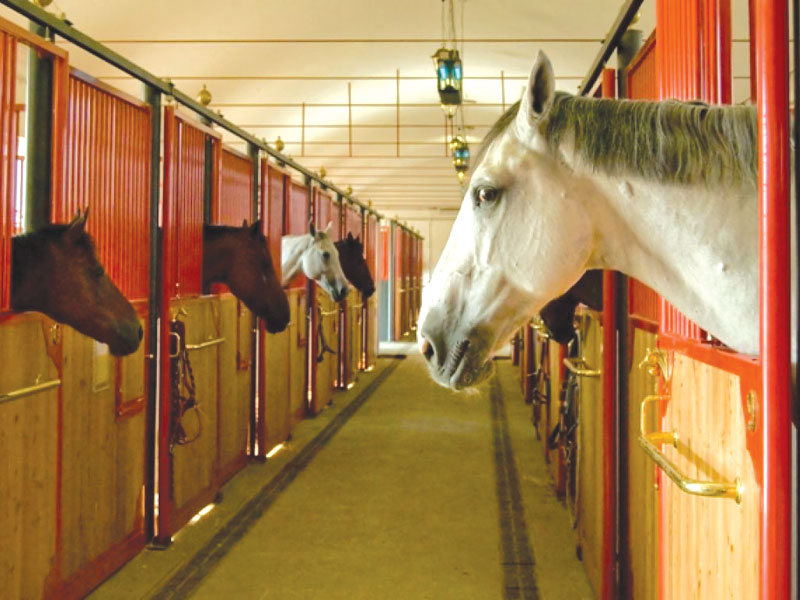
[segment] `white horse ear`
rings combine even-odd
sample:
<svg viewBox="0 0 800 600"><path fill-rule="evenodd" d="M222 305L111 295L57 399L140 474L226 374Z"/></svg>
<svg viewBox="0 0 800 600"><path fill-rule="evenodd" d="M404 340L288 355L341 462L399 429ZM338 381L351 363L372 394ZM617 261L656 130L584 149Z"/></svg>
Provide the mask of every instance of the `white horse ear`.
<svg viewBox="0 0 800 600"><path fill-rule="evenodd" d="M332 221L329 221L324 231L325 234L329 234L331 230L333 225Z"/></svg>
<svg viewBox="0 0 800 600"><path fill-rule="evenodd" d="M520 124L530 127L534 126L548 115L553 103L555 91L555 78L551 62L544 52L540 50L536 57L527 86L523 94L517 119L525 121Z"/></svg>
<svg viewBox="0 0 800 600"><path fill-rule="evenodd" d="M316 230L312 220L309 224L309 232L312 236L316 236Z"/></svg>

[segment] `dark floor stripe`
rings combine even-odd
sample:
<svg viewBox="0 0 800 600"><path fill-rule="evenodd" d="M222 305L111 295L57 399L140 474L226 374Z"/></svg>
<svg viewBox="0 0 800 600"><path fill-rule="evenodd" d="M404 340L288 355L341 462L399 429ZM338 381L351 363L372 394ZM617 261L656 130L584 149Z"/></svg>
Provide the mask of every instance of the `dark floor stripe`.
<svg viewBox="0 0 800 600"><path fill-rule="evenodd" d="M518 476L509 433L502 388L497 376L490 381L490 391L494 454L500 531L503 555L504 591L504 599L537 600L539 596L534 577L534 560L528 533Z"/></svg>
<svg viewBox="0 0 800 600"><path fill-rule="evenodd" d="M227 553L251 528L263 515L277 498L308 465L313 459L399 365L399 361L393 361L388 365L314 438L267 484L218 532L150 598L154 600L163 600L188 597L204 578Z"/></svg>

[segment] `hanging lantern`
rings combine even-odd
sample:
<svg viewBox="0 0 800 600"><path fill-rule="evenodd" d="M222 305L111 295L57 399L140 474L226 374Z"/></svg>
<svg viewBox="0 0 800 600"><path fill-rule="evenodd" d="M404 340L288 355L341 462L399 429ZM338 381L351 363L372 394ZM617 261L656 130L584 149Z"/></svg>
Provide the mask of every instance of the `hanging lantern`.
<svg viewBox="0 0 800 600"><path fill-rule="evenodd" d="M458 50L442 47L432 56L437 76L438 86L438 91L442 108L451 118L455 112L455 108L462 103L462 66Z"/></svg>
<svg viewBox="0 0 800 600"><path fill-rule="evenodd" d="M463 181L465 173L469 169L470 157L469 147L467 142L462 136L458 135L452 138L449 145L452 151L452 161L458 175L459 181Z"/></svg>

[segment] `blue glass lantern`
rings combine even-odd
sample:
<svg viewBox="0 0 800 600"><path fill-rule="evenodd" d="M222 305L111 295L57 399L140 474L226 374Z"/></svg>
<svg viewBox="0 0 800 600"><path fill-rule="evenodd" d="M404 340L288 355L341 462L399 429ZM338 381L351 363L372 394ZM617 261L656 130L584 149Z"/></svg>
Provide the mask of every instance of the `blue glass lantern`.
<svg viewBox="0 0 800 600"><path fill-rule="evenodd" d="M449 107L454 107L460 105L462 101L462 66L458 50L443 47L436 51L436 53L432 56L437 76L438 87L438 91L442 108L446 110L452 117L453 110L448 110Z"/></svg>
<svg viewBox="0 0 800 600"><path fill-rule="evenodd" d="M462 136L458 135L452 138L449 145L452 151L452 161L458 175L459 181L463 181L466 171L468 171L470 163L470 150L467 142Z"/></svg>

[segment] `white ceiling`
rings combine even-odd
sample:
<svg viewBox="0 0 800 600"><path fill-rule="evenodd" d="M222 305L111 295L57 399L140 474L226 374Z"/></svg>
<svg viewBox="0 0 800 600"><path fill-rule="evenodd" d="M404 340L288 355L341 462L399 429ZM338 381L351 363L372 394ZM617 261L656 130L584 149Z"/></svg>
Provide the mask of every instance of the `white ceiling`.
<svg viewBox="0 0 800 600"><path fill-rule="evenodd" d="M374 0L226 0L173 0L167 4L159 0L57 0L48 10L64 13L76 27L157 75L171 78L178 88L194 96L205 83L213 96L211 107L249 131L272 142L279 134L286 144L284 152L315 171L324 165L329 179L341 187L352 186L357 197L391 216L398 209L454 209L462 197L446 147L445 119L439 107L431 55L441 44L441 0L408 0L398 3ZM545 50L552 60L560 89L574 92L589 67L620 8L621 0L501 0L455 0L457 32L463 49L465 103L463 113L469 142L474 148L503 109L517 99L537 49ZM68 44L72 64L129 92L140 94L140 85ZM734 29L734 62L738 100L746 95L747 31L737 15ZM652 2L646 2L639 26L647 35L653 28ZM735 15L743 13L748 0L734 0ZM745 73L736 72L743 63Z"/></svg>

